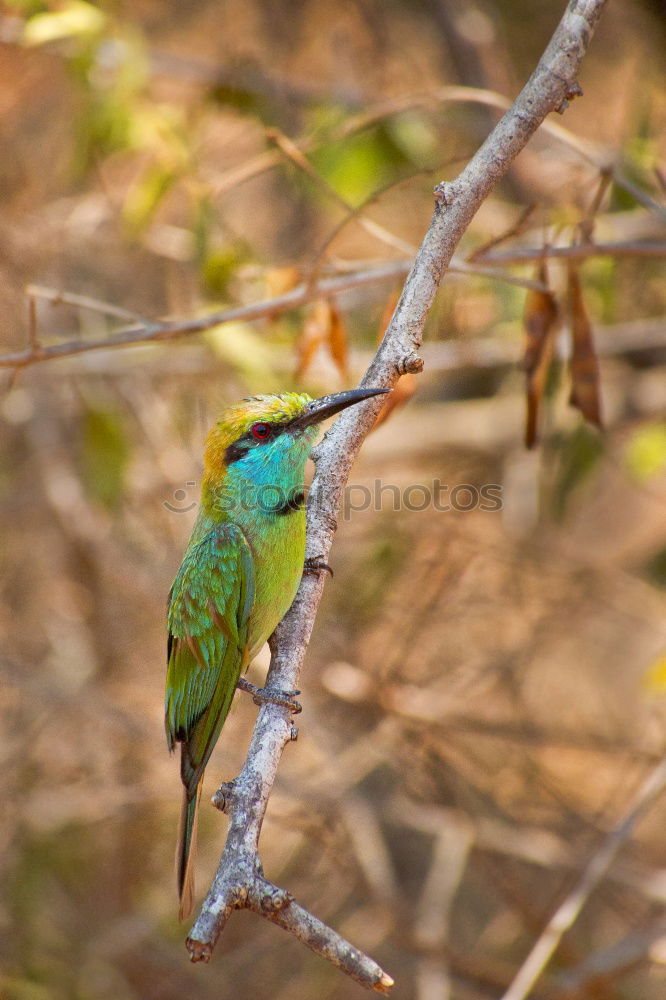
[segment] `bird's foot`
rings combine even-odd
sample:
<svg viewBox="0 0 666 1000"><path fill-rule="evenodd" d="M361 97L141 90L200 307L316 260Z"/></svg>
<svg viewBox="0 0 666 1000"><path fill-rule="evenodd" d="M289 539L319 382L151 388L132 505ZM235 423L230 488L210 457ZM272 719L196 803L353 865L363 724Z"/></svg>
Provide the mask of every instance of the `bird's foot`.
<svg viewBox="0 0 666 1000"><path fill-rule="evenodd" d="M306 558L304 565L304 574L314 574L323 571L328 571L333 578L333 571L329 564L325 562L323 555L320 555Z"/></svg>
<svg viewBox="0 0 666 1000"><path fill-rule="evenodd" d="M296 696L300 694L299 690L291 691L283 691L279 689L267 687L261 688L253 684L244 678L240 678L238 682L238 688L252 695L253 700L256 705L260 705L266 702L278 705L287 708L294 714L299 714L302 710L301 704L296 700Z"/></svg>

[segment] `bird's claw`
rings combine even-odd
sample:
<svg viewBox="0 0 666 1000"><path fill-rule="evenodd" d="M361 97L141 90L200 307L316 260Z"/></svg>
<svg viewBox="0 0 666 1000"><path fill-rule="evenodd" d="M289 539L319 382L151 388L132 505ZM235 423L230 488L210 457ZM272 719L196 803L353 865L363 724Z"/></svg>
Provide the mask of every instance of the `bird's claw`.
<svg viewBox="0 0 666 1000"><path fill-rule="evenodd" d="M313 574L322 571L328 571L332 578L334 574L333 571L329 564L325 562L323 555L305 558L304 569L304 574Z"/></svg>
<svg viewBox="0 0 666 1000"><path fill-rule="evenodd" d="M283 691L279 689L268 687L261 688L248 681L244 678L240 678L237 686L242 690L252 695L254 703L259 706L266 702L287 708L294 714L299 714L302 710L301 704L296 700L296 696L300 694L300 690L290 691Z"/></svg>

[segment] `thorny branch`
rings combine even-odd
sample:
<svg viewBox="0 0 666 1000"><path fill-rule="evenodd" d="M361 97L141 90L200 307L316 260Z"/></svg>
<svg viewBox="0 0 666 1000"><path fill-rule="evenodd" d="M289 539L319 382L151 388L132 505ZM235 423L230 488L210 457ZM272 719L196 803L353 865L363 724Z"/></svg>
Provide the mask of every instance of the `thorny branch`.
<svg viewBox="0 0 666 1000"><path fill-rule="evenodd" d="M437 186L434 214L382 342L363 379L361 385L393 387L404 372L419 372L424 367L419 352L426 317L443 275L464 232L486 196L551 111L565 108L567 100L581 91L575 77L606 0L571 0L538 66L518 98L456 180ZM311 949L331 961L365 987L386 993L394 981L375 963L295 904L289 894L265 881L257 852L260 830L283 748L295 735L288 709L267 702L261 707L244 767L236 781L222 787L216 799L230 814L229 832L218 870L186 944L193 961L209 959L216 942L234 908L251 908L291 931ZM316 472L308 502L308 556L327 560L336 527L336 517L350 468L381 406L376 401L343 414L313 453ZM271 638L272 657L267 682L269 687L290 691L296 688L323 589L324 574L304 576L293 605Z"/></svg>

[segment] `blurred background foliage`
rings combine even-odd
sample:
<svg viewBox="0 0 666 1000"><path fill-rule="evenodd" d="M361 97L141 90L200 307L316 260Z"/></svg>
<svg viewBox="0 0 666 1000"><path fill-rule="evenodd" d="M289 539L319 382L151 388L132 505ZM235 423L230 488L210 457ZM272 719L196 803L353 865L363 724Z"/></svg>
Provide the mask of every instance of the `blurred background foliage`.
<svg viewBox="0 0 666 1000"><path fill-rule="evenodd" d="M288 749L262 837L266 872L392 972L396 999L499 998L550 914L664 748L666 288L662 256L620 251L577 263L585 309L599 349L603 436L568 405L566 260L551 260L548 277L559 318L540 372L541 448L524 450L524 287L486 274L448 275L428 323L425 375L402 386L401 405L370 438L353 474L356 486L457 484L501 486L502 511L398 510L389 491L375 509L353 512L361 492L350 492L306 669L299 743ZM97 342L134 316L185 318L282 294L302 280L342 275L410 257L430 218L433 183L454 175L497 118L491 106L441 100L446 85L490 88L512 97L531 71L563 9L562 0L415 0L226 0L109 3L18 1L0 5L0 293L3 353L22 350L33 334L46 346L70 339ZM397 279L367 283L280 315L227 324L169 343L86 353L5 374L0 406L1 654L0 996L8 1000L343 999L357 987L277 930L244 913L232 919L210 967L188 965L176 916L173 856L181 786L163 739L164 601L195 514L203 434L220 406L250 392L299 387L318 393L351 385L371 356L401 284ZM608 180L571 145L540 134L477 215L461 248L468 255L508 232L533 207L515 234L476 260L488 270L492 254L581 242L664 245L666 8L660 0L609 5L582 70L585 99L574 103L562 123L618 169ZM664 805L660 802L636 830L533 994L545 1000L659 1000L666 992ZM240 697L209 769L207 793L240 767L255 709ZM223 841L225 818L203 809L199 885L205 888ZM501 273L533 280L536 264L497 260ZM96 309L52 300L61 292L93 297Z"/></svg>

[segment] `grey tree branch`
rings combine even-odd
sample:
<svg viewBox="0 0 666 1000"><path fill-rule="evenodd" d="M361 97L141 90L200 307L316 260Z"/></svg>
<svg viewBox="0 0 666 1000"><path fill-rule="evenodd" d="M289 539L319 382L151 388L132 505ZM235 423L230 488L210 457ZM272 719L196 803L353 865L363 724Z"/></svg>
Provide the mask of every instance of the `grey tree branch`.
<svg viewBox="0 0 666 1000"><path fill-rule="evenodd" d="M451 183L437 185L435 211L382 342L363 379L362 385L392 387L405 372L419 372L424 365L418 354L427 315L443 275L462 236L481 203L551 110L564 110L569 99L581 92L575 77L606 0L571 0L536 70L516 100L457 179ZM187 947L193 960L208 960L216 942L233 909L245 906L267 916L368 988L386 993L394 981L378 966L293 902L289 894L265 882L257 853L260 830L282 751L294 734L288 709L268 702L261 707L244 767L235 782L222 788L218 797L230 815L230 827L218 871L188 938ZM372 400L343 414L312 454L317 468L308 502L308 556L327 560L336 527L336 518L351 466L382 404ZM296 689L323 589L324 573L304 576L292 606L272 637L268 686L285 690Z"/></svg>

